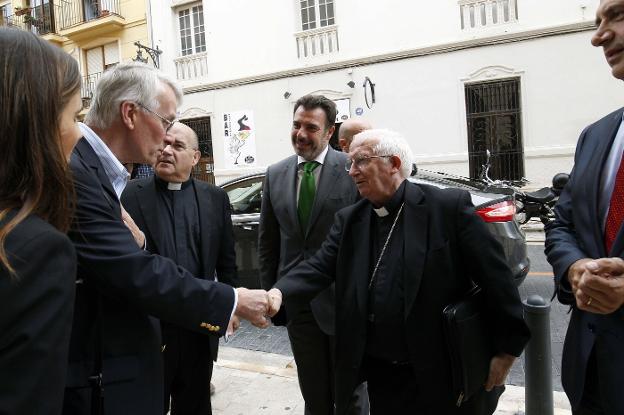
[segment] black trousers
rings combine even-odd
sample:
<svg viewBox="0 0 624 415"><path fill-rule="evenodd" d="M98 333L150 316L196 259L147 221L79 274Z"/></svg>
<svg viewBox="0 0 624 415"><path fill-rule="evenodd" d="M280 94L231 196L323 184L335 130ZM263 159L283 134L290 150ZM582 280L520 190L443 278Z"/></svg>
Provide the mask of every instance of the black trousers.
<svg viewBox="0 0 624 415"><path fill-rule="evenodd" d="M287 328L297 368L299 384L305 403L305 415L333 415L335 398L335 376L334 372L335 356L335 344L334 337L326 334L320 329L310 311L299 314L289 322ZM350 415L367 415L369 410L366 383L358 386L354 393L348 413Z"/></svg>
<svg viewBox="0 0 624 415"><path fill-rule="evenodd" d="M210 396L210 382L212 375L213 363L206 336L183 329L166 323L162 323L164 348L163 352L164 366L164 414L168 413L171 399L171 415L212 415Z"/></svg>
<svg viewBox="0 0 624 415"><path fill-rule="evenodd" d="M583 395L580 406L575 410L573 410L573 415L604 415L605 413L603 408L601 394L600 379L598 375L596 358L595 354L595 350L592 350L587 365Z"/></svg>

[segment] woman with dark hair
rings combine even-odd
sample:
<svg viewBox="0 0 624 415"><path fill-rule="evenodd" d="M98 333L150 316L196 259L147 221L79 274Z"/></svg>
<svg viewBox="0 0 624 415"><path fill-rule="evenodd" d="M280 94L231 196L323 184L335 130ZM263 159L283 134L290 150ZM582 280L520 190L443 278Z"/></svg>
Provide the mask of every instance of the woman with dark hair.
<svg viewBox="0 0 624 415"><path fill-rule="evenodd" d="M0 405L0 414L57 414L61 412L74 300L76 261L73 245L65 234L70 225L73 201L73 185L67 162L73 148L80 136L75 119L82 106L80 95L81 79L76 61L60 49L26 31L0 28L0 156L0 273Z"/></svg>

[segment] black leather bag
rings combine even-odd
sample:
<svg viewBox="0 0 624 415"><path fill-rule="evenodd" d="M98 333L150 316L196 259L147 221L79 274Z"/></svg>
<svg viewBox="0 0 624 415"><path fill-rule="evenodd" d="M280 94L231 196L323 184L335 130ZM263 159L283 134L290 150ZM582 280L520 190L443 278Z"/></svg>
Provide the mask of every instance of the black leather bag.
<svg viewBox="0 0 624 415"><path fill-rule="evenodd" d="M487 328L487 323L485 317L482 313L482 295L481 290L478 286L474 286L461 301L447 306L443 309L444 328L448 350L451 357L453 388L456 398L456 405L459 407L476 393L483 388L489 373L490 362L494 354L493 346Z"/></svg>

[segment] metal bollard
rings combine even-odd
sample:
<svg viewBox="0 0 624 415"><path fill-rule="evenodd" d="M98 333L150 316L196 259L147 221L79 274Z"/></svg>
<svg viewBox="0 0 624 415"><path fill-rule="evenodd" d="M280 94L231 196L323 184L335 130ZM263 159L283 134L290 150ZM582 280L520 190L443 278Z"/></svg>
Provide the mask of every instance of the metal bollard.
<svg viewBox="0 0 624 415"><path fill-rule="evenodd" d="M523 303L525 320L531 332L531 338L524 352L525 360L525 415L554 415L553 399L551 353L550 318L550 305L540 295L530 295Z"/></svg>

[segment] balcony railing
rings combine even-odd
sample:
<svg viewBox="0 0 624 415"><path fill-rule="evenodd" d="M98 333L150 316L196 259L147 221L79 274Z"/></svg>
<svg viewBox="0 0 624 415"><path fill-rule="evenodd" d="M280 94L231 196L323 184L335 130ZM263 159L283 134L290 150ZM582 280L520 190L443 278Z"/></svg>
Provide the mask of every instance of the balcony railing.
<svg viewBox="0 0 624 415"><path fill-rule="evenodd" d="M518 20L517 0L459 0L461 24L462 30L478 29L478 28L514 22Z"/></svg>
<svg viewBox="0 0 624 415"><path fill-rule="evenodd" d="M62 0L61 7L61 13L62 19L60 28L65 29L80 24L111 15L116 15L121 16L120 4L119 0Z"/></svg>
<svg viewBox="0 0 624 415"><path fill-rule="evenodd" d="M102 75L103 72L99 72L89 75L83 77L82 82L81 95L83 102L85 108L90 106L91 100L94 94L97 83Z"/></svg>
<svg viewBox="0 0 624 415"><path fill-rule="evenodd" d="M204 77L208 75L207 53L205 52L195 54L179 57L174 59L176 70L176 75L178 80L190 80Z"/></svg>
<svg viewBox="0 0 624 415"><path fill-rule="evenodd" d="M339 47L337 27L336 25L329 26L300 32L295 34L297 49L297 55L299 59L311 58L312 57L332 54L339 51Z"/></svg>
<svg viewBox="0 0 624 415"><path fill-rule="evenodd" d="M16 10L14 14L9 16L0 16L0 25L16 27L26 30L38 35L44 35L50 33L56 33L59 27L58 23L60 15L60 7L55 4L47 4L32 8L20 9Z"/></svg>
<svg viewBox="0 0 624 415"><path fill-rule="evenodd" d="M86 0L82 1L74 0L61 0L57 3L51 2L35 7L17 10L10 16L4 16L0 15L0 26L11 26L30 31L38 35L44 35L50 33L55 33L73 26L113 14L120 16L119 0Z"/></svg>

